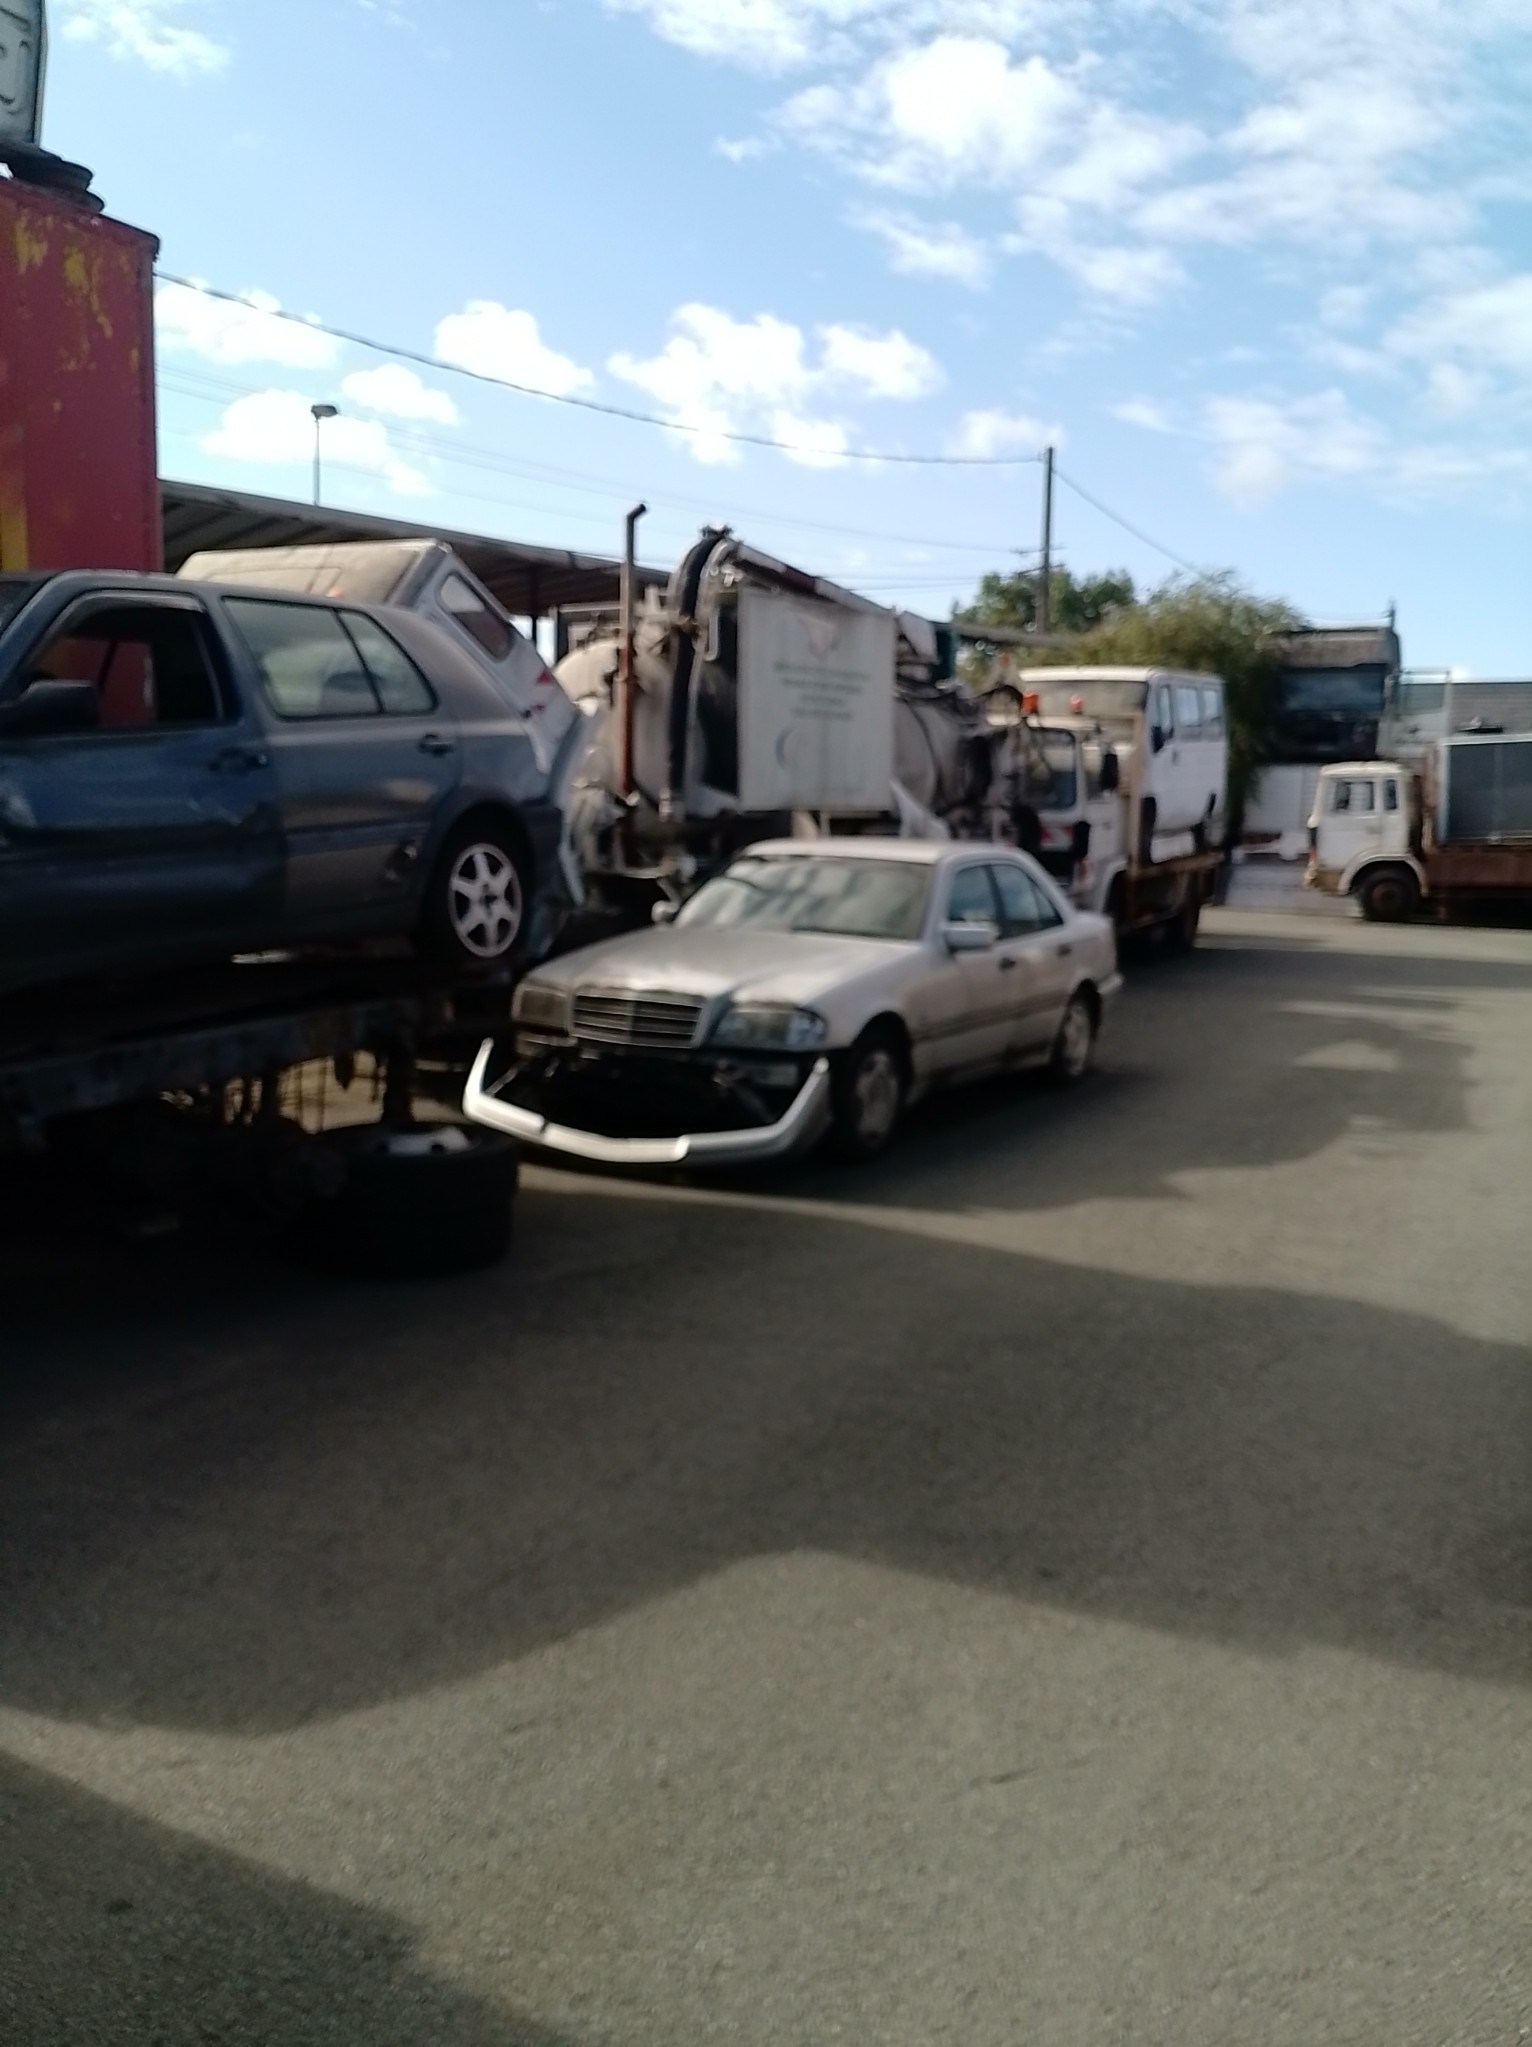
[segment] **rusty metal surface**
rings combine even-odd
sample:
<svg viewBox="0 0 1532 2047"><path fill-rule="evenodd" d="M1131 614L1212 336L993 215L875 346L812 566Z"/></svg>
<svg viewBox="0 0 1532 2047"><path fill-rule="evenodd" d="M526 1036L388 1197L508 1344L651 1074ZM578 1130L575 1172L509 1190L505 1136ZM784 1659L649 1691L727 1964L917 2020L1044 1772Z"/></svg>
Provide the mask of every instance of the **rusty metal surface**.
<svg viewBox="0 0 1532 2047"><path fill-rule="evenodd" d="M70 199L13 181L0 181L0 569L82 567L151 570L161 567L152 346L152 268L157 246L152 236L90 212Z"/></svg>

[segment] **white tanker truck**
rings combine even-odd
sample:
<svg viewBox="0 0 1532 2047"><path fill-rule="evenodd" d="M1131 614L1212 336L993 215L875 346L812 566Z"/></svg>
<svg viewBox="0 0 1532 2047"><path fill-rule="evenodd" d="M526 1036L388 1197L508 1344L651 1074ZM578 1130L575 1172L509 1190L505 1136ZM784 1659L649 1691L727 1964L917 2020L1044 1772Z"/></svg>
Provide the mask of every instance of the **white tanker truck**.
<svg viewBox="0 0 1532 2047"><path fill-rule="evenodd" d="M867 831L1028 840L1024 777L1011 761L1034 743L1024 721L996 722L955 675L956 640L948 628L883 606L751 548L725 529L705 529L661 592L649 592L642 606L592 616L588 637L557 665L557 681L593 722L592 746L576 779L571 822L592 889L616 909L677 891L754 839L794 833ZM1019 693L1008 683L992 694L1019 703Z"/></svg>

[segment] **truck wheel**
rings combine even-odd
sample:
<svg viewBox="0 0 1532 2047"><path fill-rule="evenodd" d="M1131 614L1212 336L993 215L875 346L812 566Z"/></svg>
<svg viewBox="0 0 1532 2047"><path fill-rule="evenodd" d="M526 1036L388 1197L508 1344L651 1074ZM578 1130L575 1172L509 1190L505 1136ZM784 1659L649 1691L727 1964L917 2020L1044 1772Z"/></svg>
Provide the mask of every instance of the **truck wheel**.
<svg viewBox="0 0 1532 2047"><path fill-rule="evenodd" d="M890 1146L902 1117L908 1082L905 1050L896 1033L888 1026L870 1025L846 1055L835 1080L831 1140L836 1154L852 1162L862 1162L878 1156Z"/></svg>
<svg viewBox="0 0 1532 2047"><path fill-rule="evenodd" d="M1050 1056L1049 1074L1058 1085L1071 1086L1078 1084L1089 1071L1093 1059L1098 1025L1096 1009L1089 996L1078 990L1069 1000Z"/></svg>
<svg viewBox="0 0 1532 2047"><path fill-rule="evenodd" d="M1176 953L1185 954L1193 950L1197 942L1202 904L1200 895L1193 892L1165 928L1167 946Z"/></svg>
<svg viewBox="0 0 1532 2047"><path fill-rule="evenodd" d="M342 1185L332 1197L314 1199L290 1227L290 1241L304 1258L330 1269L376 1277L421 1277L461 1273L496 1263L509 1248L518 1180L518 1153L511 1139L476 1126L425 1122L394 1127L378 1124L332 1132L315 1141L333 1148L343 1169Z"/></svg>
<svg viewBox="0 0 1532 2047"><path fill-rule="evenodd" d="M1408 868L1383 868L1364 877L1357 890L1364 916L1372 921L1405 922L1414 916L1419 906L1419 887L1415 876Z"/></svg>
<svg viewBox="0 0 1532 2047"><path fill-rule="evenodd" d="M1153 864L1153 841L1157 825L1157 800L1151 796L1143 799L1140 809L1139 860L1141 866L1147 867Z"/></svg>
<svg viewBox="0 0 1532 2047"><path fill-rule="evenodd" d="M504 967L514 958L526 924L528 889L523 857L503 825L470 820L451 835L440 854L428 884L422 923L425 948L444 966L463 976L483 975Z"/></svg>

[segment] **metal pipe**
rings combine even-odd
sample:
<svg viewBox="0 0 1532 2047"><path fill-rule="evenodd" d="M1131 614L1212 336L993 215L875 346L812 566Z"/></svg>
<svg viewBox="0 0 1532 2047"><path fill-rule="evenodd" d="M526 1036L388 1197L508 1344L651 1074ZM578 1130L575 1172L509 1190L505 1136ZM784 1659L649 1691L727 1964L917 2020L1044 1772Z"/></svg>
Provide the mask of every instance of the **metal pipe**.
<svg viewBox="0 0 1532 2047"><path fill-rule="evenodd" d="M647 505L641 502L627 512L620 593L621 614L618 701L620 742L619 791L624 799L630 799L635 792L636 646L636 537L638 523L647 512Z"/></svg>

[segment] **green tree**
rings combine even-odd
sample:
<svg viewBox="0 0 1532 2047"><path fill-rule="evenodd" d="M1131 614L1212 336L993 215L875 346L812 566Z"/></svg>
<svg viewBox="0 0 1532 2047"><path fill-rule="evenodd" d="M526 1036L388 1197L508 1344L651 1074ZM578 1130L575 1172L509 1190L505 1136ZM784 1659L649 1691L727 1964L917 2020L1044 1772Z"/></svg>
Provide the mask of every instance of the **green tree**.
<svg viewBox="0 0 1532 2047"><path fill-rule="evenodd" d="M1087 632L1137 602L1134 580L1123 570L1078 579L1063 568L1053 570L1049 578L1051 630L1059 632ZM1038 573L1024 570L1008 574L990 573L982 578L975 602L956 614L964 622L1027 630L1037 625Z"/></svg>

